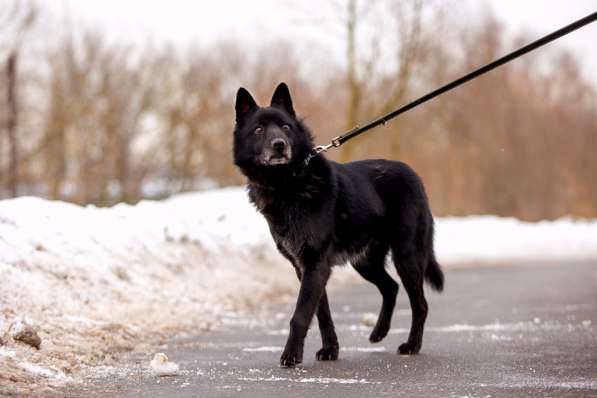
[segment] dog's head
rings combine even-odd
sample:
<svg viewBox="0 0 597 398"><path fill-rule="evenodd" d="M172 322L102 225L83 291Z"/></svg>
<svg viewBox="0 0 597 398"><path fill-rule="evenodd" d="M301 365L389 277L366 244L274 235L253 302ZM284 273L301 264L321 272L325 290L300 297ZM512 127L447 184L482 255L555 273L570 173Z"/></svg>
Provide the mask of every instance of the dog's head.
<svg viewBox="0 0 597 398"><path fill-rule="evenodd" d="M276 168L280 170L302 163L312 147L312 137L308 130L296 116L288 87L285 83L280 83L273 94L270 106L261 108L246 89L239 88L236 98L236 124L234 132L234 162L245 174L252 169Z"/></svg>

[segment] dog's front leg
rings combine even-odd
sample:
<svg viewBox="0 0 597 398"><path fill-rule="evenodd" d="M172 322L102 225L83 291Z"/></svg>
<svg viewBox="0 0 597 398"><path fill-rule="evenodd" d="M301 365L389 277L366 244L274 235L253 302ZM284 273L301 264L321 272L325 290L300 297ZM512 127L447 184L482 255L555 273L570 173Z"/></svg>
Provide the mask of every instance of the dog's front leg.
<svg viewBox="0 0 597 398"><path fill-rule="evenodd" d="M295 310L290 322L290 333L284 350L280 360L281 366L288 367L294 366L302 362L304 342L308 329L323 293L330 274L330 270L328 264L324 262L320 262L311 266L305 266L302 273L301 284Z"/></svg>
<svg viewBox="0 0 597 398"><path fill-rule="evenodd" d="M320 300L317 311L317 315L323 346L316 354L316 359L321 361L336 360L338 359L339 346L338 341L330 311L326 292L324 287L324 291Z"/></svg>

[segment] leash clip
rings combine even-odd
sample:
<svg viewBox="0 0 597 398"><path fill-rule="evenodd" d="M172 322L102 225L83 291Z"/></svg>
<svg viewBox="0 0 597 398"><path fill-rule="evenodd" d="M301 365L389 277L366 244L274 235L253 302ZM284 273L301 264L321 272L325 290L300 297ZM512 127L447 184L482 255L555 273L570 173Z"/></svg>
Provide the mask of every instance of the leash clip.
<svg viewBox="0 0 597 398"><path fill-rule="evenodd" d="M339 140L340 136L333 138L329 144L316 146L313 148L305 159L304 164L305 168L309 163L312 158L323 152L327 152L328 149L338 147L342 144Z"/></svg>

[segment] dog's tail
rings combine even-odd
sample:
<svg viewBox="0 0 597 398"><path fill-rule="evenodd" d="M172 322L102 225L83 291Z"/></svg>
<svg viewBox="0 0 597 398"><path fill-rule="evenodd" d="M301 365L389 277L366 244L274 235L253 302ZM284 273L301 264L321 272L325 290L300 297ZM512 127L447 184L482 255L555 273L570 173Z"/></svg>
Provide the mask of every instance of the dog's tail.
<svg viewBox="0 0 597 398"><path fill-rule="evenodd" d="M443 291L444 283L444 276L439 264L437 262L433 253L432 253L430 257L429 261L427 265L425 277L426 281L431 285L433 289L439 292Z"/></svg>
<svg viewBox="0 0 597 398"><path fill-rule="evenodd" d="M434 226L433 217L430 211L427 213L431 220L429 224L426 236L426 250L428 262L425 271L425 279L435 291L442 292L444 285L444 275L435 257L434 250Z"/></svg>

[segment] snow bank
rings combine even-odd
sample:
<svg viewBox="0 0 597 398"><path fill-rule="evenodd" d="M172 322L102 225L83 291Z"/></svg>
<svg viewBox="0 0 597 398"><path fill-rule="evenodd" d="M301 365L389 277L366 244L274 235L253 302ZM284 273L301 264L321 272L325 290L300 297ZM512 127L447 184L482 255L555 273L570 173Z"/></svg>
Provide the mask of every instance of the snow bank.
<svg viewBox="0 0 597 398"><path fill-rule="evenodd" d="M592 260L597 258L597 220L576 220L569 218L534 223L522 222L513 218L503 218L492 216L471 216L458 218L437 218L436 249L437 256L441 264L472 263L546 262Z"/></svg>
<svg viewBox="0 0 597 398"><path fill-rule="evenodd" d="M108 364L124 352L139 348L151 331L153 340L161 334L184 330L195 332L213 327L232 311L240 311L294 296L298 287L294 272L276 251L264 220L248 202L244 188L231 188L200 193L183 194L162 202L143 201L134 206L118 205L111 208L84 207L29 197L0 201L0 337L6 344L5 355L0 355L0 375L18 367L22 372L37 366L50 371L33 373L35 377L66 379L86 366L98 363ZM438 258L442 264L510 261L577 260L597 257L597 221L577 221L569 219L532 224L496 217L438 218L436 242ZM24 319L36 328L42 340L40 351L15 342L6 333L17 319ZM335 281L353 273L347 270L335 273Z"/></svg>
<svg viewBox="0 0 597 398"><path fill-rule="evenodd" d="M0 202L0 268L7 291L3 289L2 300L10 303L23 302L45 306L64 314L68 322L95 326L105 315L111 318L119 314L129 315L137 309L148 318L170 317L177 306L215 313L230 308L231 299L245 295L234 307L250 305L262 299L261 292L275 290L279 279L296 281L289 269L279 267L281 261L267 235L267 231L263 221L249 205L241 189L230 189L200 194L184 195L162 202L141 202L135 206L119 205L111 208L81 207L70 204L28 197Z"/></svg>
<svg viewBox="0 0 597 398"><path fill-rule="evenodd" d="M98 363L109 364L128 351L142 349L142 344L182 331L198 333L216 326L227 313L241 311L294 296L299 285L294 272L275 250L264 222L248 203L244 191L240 188L179 196L162 202L142 202L134 206L120 205L110 208L84 207L29 197L0 201L0 336L12 356L0 355L0 392L4 380L22 380L22 392L27 396L31 377L59 379ZM14 341L7 332L21 317L36 329L43 342L39 351ZM18 364L29 363L52 369L52 373L22 374L28 369Z"/></svg>

